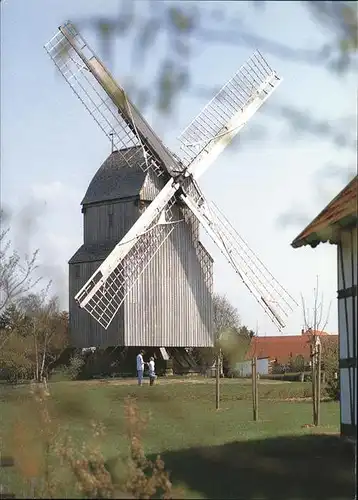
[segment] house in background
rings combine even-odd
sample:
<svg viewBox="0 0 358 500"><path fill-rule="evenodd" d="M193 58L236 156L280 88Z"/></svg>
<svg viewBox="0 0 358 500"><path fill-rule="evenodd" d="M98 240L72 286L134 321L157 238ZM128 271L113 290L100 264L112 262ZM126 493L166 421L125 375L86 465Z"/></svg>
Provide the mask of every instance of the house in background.
<svg viewBox="0 0 358 500"><path fill-rule="evenodd" d="M355 176L346 186L298 236L291 244L295 248L308 245L314 248L319 244L328 242L337 246L337 259L336 270L338 279L337 283L339 343L340 359L339 363L340 375L341 435L356 439L357 431L357 327L358 319L357 314L358 276L358 176Z"/></svg>
<svg viewBox="0 0 358 500"><path fill-rule="evenodd" d="M302 363L302 370L310 364L310 345L313 334L320 336L323 346L326 339L332 341L338 342L338 335L333 335L322 331L302 330L300 335L262 336L256 336L252 338L249 349L246 355L247 360L251 359L255 357L259 359L268 359L268 372L283 371L290 369L293 363L297 364Z"/></svg>
<svg viewBox="0 0 358 500"><path fill-rule="evenodd" d="M236 364L233 370L237 376L242 377L250 377L252 374L252 363L251 359L240 362ZM256 369L258 375L269 375L269 358L257 358Z"/></svg>

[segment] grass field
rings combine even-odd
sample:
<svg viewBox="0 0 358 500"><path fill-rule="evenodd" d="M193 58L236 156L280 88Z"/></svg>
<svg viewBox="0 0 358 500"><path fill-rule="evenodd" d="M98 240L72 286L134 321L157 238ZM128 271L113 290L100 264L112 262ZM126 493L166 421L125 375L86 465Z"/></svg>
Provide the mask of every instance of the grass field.
<svg viewBox="0 0 358 500"><path fill-rule="evenodd" d="M153 459L160 454L175 486L180 487L185 498L307 499L324 498L354 498L354 464L352 446L339 440L339 404L331 402L322 403L321 427L317 428L310 427L312 420L310 401L298 399L310 395L310 384L260 381L259 422L252 422L251 389L249 381L225 380L221 382L221 410L215 411L215 386L213 381L198 383L187 381L163 382L154 387L137 387L134 382L60 382L52 384L50 388L54 414L63 427L67 429L78 446L91 435L91 420L101 421L107 430L101 441L101 448L106 459L126 458L129 446L125 430L124 401L128 395L136 399L142 415L149 415L149 421L143 435L144 450L149 458ZM14 423L19 420L25 422L31 418L28 408L28 387L11 389L0 388L0 435L4 454L13 454L16 462L13 444ZM1 471L0 482L19 497L27 494L16 467ZM69 498L74 492L69 485L65 492ZM29 441L26 446L31 449L32 445Z"/></svg>

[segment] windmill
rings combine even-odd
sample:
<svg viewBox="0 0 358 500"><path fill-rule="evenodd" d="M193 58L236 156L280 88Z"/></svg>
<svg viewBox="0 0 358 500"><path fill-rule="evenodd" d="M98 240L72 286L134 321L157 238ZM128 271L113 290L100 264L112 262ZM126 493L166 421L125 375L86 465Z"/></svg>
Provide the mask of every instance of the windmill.
<svg viewBox="0 0 358 500"><path fill-rule="evenodd" d="M184 225L192 230L192 244L201 260L205 252L198 239L199 225L203 227L250 292L276 326L281 330L285 325L285 319L293 308L294 299L275 279L215 204L206 200L197 182L199 178L280 84L281 80L259 52L255 52L187 127L179 138L181 149L180 158L168 150L73 25L68 21L44 47L67 82L111 142L122 169L133 170L133 165L149 176L158 189L128 230L119 239L100 264L76 292L74 298L79 307L90 315L99 327L99 336L103 337L128 301L140 284L144 286L143 276L159 257L160 253L178 228ZM124 345L155 345L159 347L167 345L187 347L213 346L212 334L207 326L205 340L188 336L182 341L172 333L144 340L137 335L136 340L124 339ZM209 296L213 290L210 278L212 262L207 257L206 286ZM155 305L163 309L168 305ZM171 304L177 299L172 295ZM157 274L156 279L164 278Z"/></svg>

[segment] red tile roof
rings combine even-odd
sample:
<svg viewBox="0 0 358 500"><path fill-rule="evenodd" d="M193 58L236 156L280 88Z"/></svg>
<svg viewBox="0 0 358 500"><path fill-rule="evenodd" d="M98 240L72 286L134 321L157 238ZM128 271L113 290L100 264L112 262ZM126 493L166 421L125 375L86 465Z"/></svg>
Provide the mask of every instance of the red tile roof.
<svg viewBox="0 0 358 500"><path fill-rule="evenodd" d="M251 359L252 357L263 358L269 358L271 361L277 359L278 363L283 364L287 363L292 356L294 358L299 355L302 355L306 361L310 361L310 343L311 335L307 333L299 335L291 336L281 336L253 337L251 341L249 349L246 355L246 359ZM338 335L330 335L325 332L316 331L316 335L329 337L329 338L338 340Z"/></svg>
<svg viewBox="0 0 358 500"><path fill-rule="evenodd" d="M358 176L357 174L345 187L320 213L294 240L291 245L295 248L305 245L317 246L321 242L327 242L336 243L337 238L336 234L339 228L347 224L353 224L358 222Z"/></svg>

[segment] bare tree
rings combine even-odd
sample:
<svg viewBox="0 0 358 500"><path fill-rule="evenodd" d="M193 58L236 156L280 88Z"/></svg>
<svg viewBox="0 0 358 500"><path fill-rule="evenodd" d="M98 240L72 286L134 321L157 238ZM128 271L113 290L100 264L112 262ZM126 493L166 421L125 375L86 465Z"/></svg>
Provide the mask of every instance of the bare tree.
<svg viewBox="0 0 358 500"><path fill-rule="evenodd" d="M239 330L241 323L239 314L237 309L233 306L225 295L214 294L213 299L213 321L215 336L216 340L218 340L221 334L226 330L232 330L234 329Z"/></svg>
<svg viewBox="0 0 358 500"><path fill-rule="evenodd" d="M216 342L216 354L220 353L220 360L222 364L223 372L227 376L236 363L243 360L248 349L254 332L241 323L240 317L237 309L230 302L225 295L214 294L213 301L213 319Z"/></svg>
<svg viewBox="0 0 358 500"><path fill-rule="evenodd" d="M26 256L22 259L19 253L11 247L11 241L9 237L10 228L7 228L0 231L0 314L12 303L15 302L34 288L42 279L36 276L37 267L38 250L34 251L30 257ZM3 213L1 210L0 215L0 223L3 224Z"/></svg>
<svg viewBox="0 0 358 500"><path fill-rule="evenodd" d="M213 365L213 363L219 352L223 351L224 355L224 366L227 352L237 350L241 336L246 337L246 333L250 332L245 326L241 328L240 317L238 311L230 302L225 295L215 293L213 297L213 330L215 341L215 345L214 349L210 348L193 348L191 351L198 364L204 371Z"/></svg>
<svg viewBox="0 0 358 500"><path fill-rule="evenodd" d="M303 325L304 331L308 333L311 332L314 336L317 332L324 331L328 323L332 301L330 301L329 305L326 311L325 311L323 294L320 294L319 285L319 278L320 277L316 276L316 285L313 292L313 302L311 307L307 307L305 299L301 293L302 308L303 316Z"/></svg>
<svg viewBox="0 0 358 500"><path fill-rule="evenodd" d="M301 296L304 326L304 332L309 334L309 338L311 353L311 365L312 387L313 422L315 426L319 425L320 419L321 383L321 370L322 348L320 333L323 332L327 325L331 306L331 301L325 314L324 309L324 301L323 294L320 294L319 287L319 279L317 275L314 291L312 308L308 308L302 293Z"/></svg>

